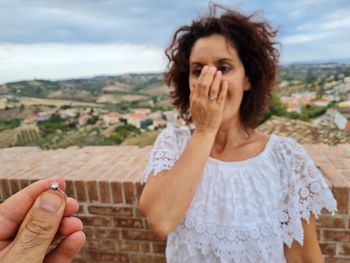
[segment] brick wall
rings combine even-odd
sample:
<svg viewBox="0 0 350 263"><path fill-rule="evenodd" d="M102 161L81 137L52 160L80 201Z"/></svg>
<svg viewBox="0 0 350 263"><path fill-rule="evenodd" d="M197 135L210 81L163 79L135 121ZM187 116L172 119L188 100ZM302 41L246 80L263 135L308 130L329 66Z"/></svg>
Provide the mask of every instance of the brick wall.
<svg viewBox="0 0 350 263"><path fill-rule="evenodd" d="M0 201L5 199L30 183L42 178L53 176L60 176L66 179L67 185L66 191L67 195L76 198L80 204L80 210L78 216L83 222L87 240L83 249L74 262L97 262L101 263L114 262L143 262L164 262L165 241L158 238L148 230L147 223L141 214L137 205L142 189L140 182L140 176L147 162L148 155L151 147L141 148L130 146L100 146L83 148L73 147L65 149L43 151L34 147L20 147L0 149ZM304 145L326 177L338 202L339 213L334 217L326 214L322 215L317 224L317 230L322 251L326 258L326 263L337 263L350 262L350 226L349 203L350 169L350 144L345 144L334 146L328 146L324 144L310 145Z"/></svg>

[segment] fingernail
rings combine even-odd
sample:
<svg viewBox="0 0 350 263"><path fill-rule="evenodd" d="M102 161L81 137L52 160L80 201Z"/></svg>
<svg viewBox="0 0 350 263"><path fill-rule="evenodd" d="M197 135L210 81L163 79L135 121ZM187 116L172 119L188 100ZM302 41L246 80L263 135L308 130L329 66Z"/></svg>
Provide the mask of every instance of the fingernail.
<svg viewBox="0 0 350 263"><path fill-rule="evenodd" d="M40 200L40 207L43 209L48 211L49 212L57 212L60 208L63 203L63 201L60 197L53 193L47 193L43 195Z"/></svg>

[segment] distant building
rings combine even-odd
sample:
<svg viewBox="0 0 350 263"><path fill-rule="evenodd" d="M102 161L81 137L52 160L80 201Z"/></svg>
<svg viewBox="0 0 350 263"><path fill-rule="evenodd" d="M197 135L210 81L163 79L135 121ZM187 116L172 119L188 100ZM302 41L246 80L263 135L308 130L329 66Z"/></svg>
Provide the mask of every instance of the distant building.
<svg viewBox="0 0 350 263"><path fill-rule="evenodd" d="M47 120L56 112L52 112L47 111L43 112L38 112L37 114L36 121L38 122Z"/></svg>
<svg viewBox="0 0 350 263"><path fill-rule="evenodd" d="M88 120L89 120L93 117L92 116L88 114L86 114L82 115L79 119L78 124L79 122L79 126L82 126L86 124Z"/></svg>
<svg viewBox="0 0 350 263"><path fill-rule="evenodd" d="M148 118L146 114L129 114L126 116L127 124L132 125L138 128L141 128L141 123ZM146 125L143 122L142 126Z"/></svg>
<svg viewBox="0 0 350 263"><path fill-rule="evenodd" d="M346 101L338 103L334 121L337 126L339 129L350 130L350 101Z"/></svg>
<svg viewBox="0 0 350 263"><path fill-rule="evenodd" d="M120 121L121 116L116 112L109 112L109 113L101 115L100 114L100 119L102 119L104 125L107 126L113 125L119 123Z"/></svg>
<svg viewBox="0 0 350 263"><path fill-rule="evenodd" d="M60 117L64 119L69 118L73 118L77 116L78 114L78 110L74 109L67 109L65 110L60 110L59 113Z"/></svg>
<svg viewBox="0 0 350 263"><path fill-rule="evenodd" d="M151 109L147 108L137 108L136 110L135 108L133 112L136 114L147 114L151 113Z"/></svg>
<svg viewBox="0 0 350 263"><path fill-rule="evenodd" d="M161 111L155 111L157 112L153 112L149 114L148 113L148 117L154 120L157 119L161 119L163 114Z"/></svg>
<svg viewBox="0 0 350 263"><path fill-rule="evenodd" d="M313 105L318 106L328 106L331 102L333 100L327 97L323 96L320 100L316 100L312 102Z"/></svg>
<svg viewBox="0 0 350 263"><path fill-rule="evenodd" d="M29 115L23 120L23 124L35 124L37 120L37 116L35 115Z"/></svg>

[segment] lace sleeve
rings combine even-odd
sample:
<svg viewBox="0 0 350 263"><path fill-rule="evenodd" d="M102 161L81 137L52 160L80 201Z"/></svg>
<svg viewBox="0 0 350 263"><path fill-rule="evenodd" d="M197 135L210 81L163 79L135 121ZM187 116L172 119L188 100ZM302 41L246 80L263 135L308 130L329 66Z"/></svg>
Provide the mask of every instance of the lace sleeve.
<svg viewBox="0 0 350 263"><path fill-rule="evenodd" d="M155 175L159 174L161 171L170 169L178 158L179 152L176 133L176 127L168 127L159 134L154 144L154 146L150 154L149 161L148 165L145 170L142 179L142 184L145 183L152 172Z"/></svg>
<svg viewBox="0 0 350 263"><path fill-rule="evenodd" d="M307 223L309 223L311 211L317 219L318 219L322 209L326 208L333 216L337 210L337 203L330 190L321 173L316 166L314 162L304 148L292 138L288 138L288 145L290 156L288 159L289 172L288 185L286 191L286 197L284 201L283 207L279 215L284 243L286 243L290 248L294 239L302 245L304 240L304 233L301 219L305 219Z"/></svg>

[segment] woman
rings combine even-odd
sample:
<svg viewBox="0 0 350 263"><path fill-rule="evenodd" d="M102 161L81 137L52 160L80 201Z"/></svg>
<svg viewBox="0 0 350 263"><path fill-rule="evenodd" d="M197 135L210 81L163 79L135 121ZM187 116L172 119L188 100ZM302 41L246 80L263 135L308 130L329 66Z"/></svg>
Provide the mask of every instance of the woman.
<svg viewBox="0 0 350 263"><path fill-rule="evenodd" d="M279 262L323 262L317 239L315 221L323 207L335 214L336 202L317 168L303 147L293 139L272 134L268 136L255 130L270 100L274 84L279 55L273 39L276 33L266 21L258 21L255 15L247 15L213 4L208 16L201 17L188 26L183 26L177 30L166 52L169 59L169 69L166 75L167 84L174 87L172 94L175 105L189 126L166 128L156 140L144 178L145 186L140 199L140 208L146 217L151 230L167 239L166 257L168 262ZM220 17L215 14L218 7L223 8L224 12Z"/></svg>

